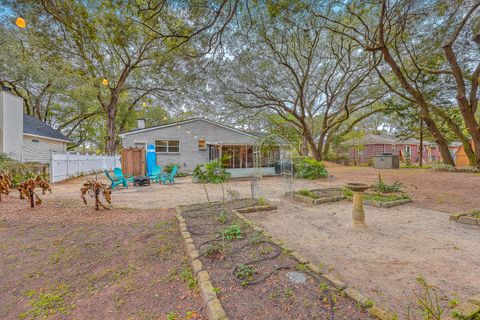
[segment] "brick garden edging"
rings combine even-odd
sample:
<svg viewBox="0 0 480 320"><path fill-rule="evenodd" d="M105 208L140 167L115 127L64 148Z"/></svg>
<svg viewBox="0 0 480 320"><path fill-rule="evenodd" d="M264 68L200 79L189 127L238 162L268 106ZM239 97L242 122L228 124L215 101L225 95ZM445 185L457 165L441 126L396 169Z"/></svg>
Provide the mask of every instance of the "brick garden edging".
<svg viewBox="0 0 480 320"><path fill-rule="evenodd" d="M179 226L182 237L184 240L186 250L189 257L193 275L196 277L201 297L204 303L206 311L206 315L209 320L228 320L228 318L215 291L208 271L203 269L203 265L199 258L199 254L193 242L191 235L187 229L185 220L181 214L181 209L178 205L176 208L176 217L179 222Z"/></svg>
<svg viewBox="0 0 480 320"><path fill-rule="evenodd" d="M255 206L238 209L236 209L238 212L243 213L248 213L264 211L268 211L277 209L278 208L274 205L273 205L267 204L269 205L257 205Z"/></svg>
<svg viewBox="0 0 480 320"><path fill-rule="evenodd" d="M279 246L284 251L288 253L301 264L305 265L309 270L317 274L331 282L335 287L337 289L366 309L369 314L381 320L395 320L399 318L397 316L375 305L372 300L366 297L357 290L346 285L345 283L332 273L325 273L316 265L312 263L295 251L289 248L281 241L275 238L264 230L263 228L257 226L250 220L237 210L232 210L237 216L240 219L255 230L263 233L264 236L271 241Z"/></svg>
<svg viewBox="0 0 480 320"><path fill-rule="evenodd" d="M392 201L381 201L367 200L363 199L363 204L381 208L390 208L402 205L413 202L411 199L403 199ZM346 198L350 200L352 200L352 196L347 196Z"/></svg>
<svg viewBox="0 0 480 320"><path fill-rule="evenodd" d="M469 212L463 212L465 213L460 213L451 215L449 218L450 221L455 221L459 223L473 225L480 226L480 218L472 217L474 216L469 216Z"/></svg>
<svg viewBox="0 0 480 320"><path fill-rule="evenodd" d="M334 202L342 200L346 198L344 195L334 195L327 197L323 197L317 198L317 199L302 195L295 192L293 194L293 198L296 200L304 202L311 205L317 205L325 203ZM312 192L319 191L334 191L341 192L342 188L337 188L333 187L335 188L323 188L308 190Z"/></svg>

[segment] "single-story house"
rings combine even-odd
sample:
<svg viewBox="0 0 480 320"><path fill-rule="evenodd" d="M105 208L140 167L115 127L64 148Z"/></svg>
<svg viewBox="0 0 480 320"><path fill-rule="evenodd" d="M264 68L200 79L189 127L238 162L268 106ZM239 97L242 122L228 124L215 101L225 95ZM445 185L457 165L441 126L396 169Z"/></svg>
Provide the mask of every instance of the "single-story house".
<svg viewBox="0 0 480 320"><path fill-rule="evenodd" d="M155 148L157 165L179 164L180 170L190 172L199 164L201 165L215 160L224 159L223 164L234 176L252 176L254 164L254 147L261 135L257 133L247 132L203 118L194 118L188 120L145 128L144 119L139 119L137 129L120 134L123 142L123 148L145 148L152 144ZM279 148L274 148L262 157L263 175L274 174L273 164L279 159Z"/></svg>
<svg viewBox="0 0 480 320"><path fill-rule="evenodd" d="M384 135L368 134L359 139L353 140L347 142L350 147L350 153L349 151L350 160L357 163L369 163L375 155L381 155L385 153L389 154L398 155L402 161L409 161L412 163L419 163L420 157L420 142L414 138L406 139L398 138L392 135ZM423 146L423 163L441 161L441 157L439 149L436 144L425 142ZM451 144L450 149L453 156L459 148L457 144Z"/></svg>
<svg viewBox="0 0 480 320"><path fill-rule="evenodd" d="M24 162L32 162L49 163L52 152L57 152L62 153L66 152L67 143L71 141L61 133L39 119L23 114L23 99L3 89L0 93L0 153L6 154L13 159Z"/></svg>

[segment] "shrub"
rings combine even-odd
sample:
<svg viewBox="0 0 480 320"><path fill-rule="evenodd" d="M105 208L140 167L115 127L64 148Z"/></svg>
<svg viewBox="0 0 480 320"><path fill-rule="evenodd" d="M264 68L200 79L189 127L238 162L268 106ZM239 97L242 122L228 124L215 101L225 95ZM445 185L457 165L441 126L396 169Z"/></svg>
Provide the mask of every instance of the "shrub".
<svg viewBox="0 0 480 320"><path fill-rule="evenodd" d="M242 239L240 226L236 225L237 224L233 224L226 228L226 229L221 231L221 234L224 239L229 240L238 239Z"/></svg>
<svg viewBox="0 0 480 320"><path fill-rule="evenodd" d="M202 166L197 165L193 171L193 176L196 181L203 183L222 183L229 179L230 175L225 169L220 161L213 161Z"/></svg>
<svg viewBox="0 0 480 320"><path fill-rule="evenodd" d="M398 180L393 183L394 184L389 184L385 183L380 174L380 172L378 176L378 181L373 185L373 189L378 192L387 193L391 193L398 192L404 187L403 183L399 182Z"/></svg>
<svg viewBox="0 0 480 320"><path fill-rule="evenodd" d="M324 163L322 161L318 161L312 158L306 157L302 157L297 159L295 163L295 174L297 177L311 180L316 179L327 176L328 172L325 167Z"/></svg>
<svg viewBox="0 0 480 320"><path fill-rule="evenodd" d="M432 169L436 171L446 171L453 172L455 171L455 167L454 166L442 163L433 163L431 166Z"/></svg>
<svg viewBox="0 0 480 320"><path fill-rule="evenodd" d="M11 178L12 187L17 187L21 182L40 176L46 180L47 167L45 164L35 163L22 163L11 159L6 155L0 152L0 172L6 173L10 175L12 179Z"/></svg>

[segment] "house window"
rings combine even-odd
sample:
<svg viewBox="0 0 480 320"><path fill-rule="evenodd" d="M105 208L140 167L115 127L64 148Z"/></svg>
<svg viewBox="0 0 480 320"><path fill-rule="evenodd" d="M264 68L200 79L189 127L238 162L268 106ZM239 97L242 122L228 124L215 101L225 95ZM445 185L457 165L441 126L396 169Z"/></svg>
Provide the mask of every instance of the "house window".
<svg viewBox="0 0 480 320"><path fill-rule="evenodd" d="M198 149L201 150L206 150L206 143L204 139L200 139L199 141L198 139Z"/></svg>
<svg viewBox="0 0 480 320"><path fill-rule="evenodd" d="M158 153L178 153L179 151L179 141L177 140L155 140L155 151Z"/></svg>
<svg viewBox="0 0 480 320"><path fill-rule="evenodd" d="M411 154L411 147L409 145L405 145L403 149L404 149L404 153L405 157L406 157L410 158Z"/></svg>

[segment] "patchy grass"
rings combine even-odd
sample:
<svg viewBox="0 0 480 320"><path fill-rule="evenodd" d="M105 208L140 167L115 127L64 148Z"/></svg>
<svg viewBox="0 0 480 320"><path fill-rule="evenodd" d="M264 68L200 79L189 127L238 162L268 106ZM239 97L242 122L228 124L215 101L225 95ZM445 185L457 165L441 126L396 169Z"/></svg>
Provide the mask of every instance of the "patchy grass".
<svg viewBox="0 0 480 320"><path fill-rule="evenodd" d="M35 318L44 318L58 314L67 315L73 306L65 304L65 298L69 291L69 286L64 283L61 283L49 290L43 288L36 290L29 290L24 295L31 299L29 301L30 309L18 315L20 319Z"/></svg>
<svg viewBox="0 0 480 320"><path fill-rule="evenodd" d="M368 192L364 193L364 200L367 201L388 202L400 200L411 199L409 198L411 197L404 193L398 193L394 194L390 193L378 193L380 192L372 193L366 193ZM342 189L344 195L348 198L352 198L354 193L346 188Z"/></svg>
<svg viewBox="0 0 480 320"><path fill-rule="evenodd" d="M0 319L31 319L56 318L89 319L94 315L99 318L126 319L165 319L169 311L177 312L181 319L202 319L201 304L196 282L188 265L177 224L172 214L162 218L158 211L143 214L145 219L150 214L150 221L145 221L122 223L33 223L4 219L0 237L0 279L4 279L0 293ZM143 213L136 209L135 214Z"/></svg>
<svg viewBox="0 0 480 320"><path fill-rule="evenodd" d="M297 190L296 194L307 197L314 199L318 199L320 198L319 195L309 190L305 189L302 189L298 191Z"/></svg>

